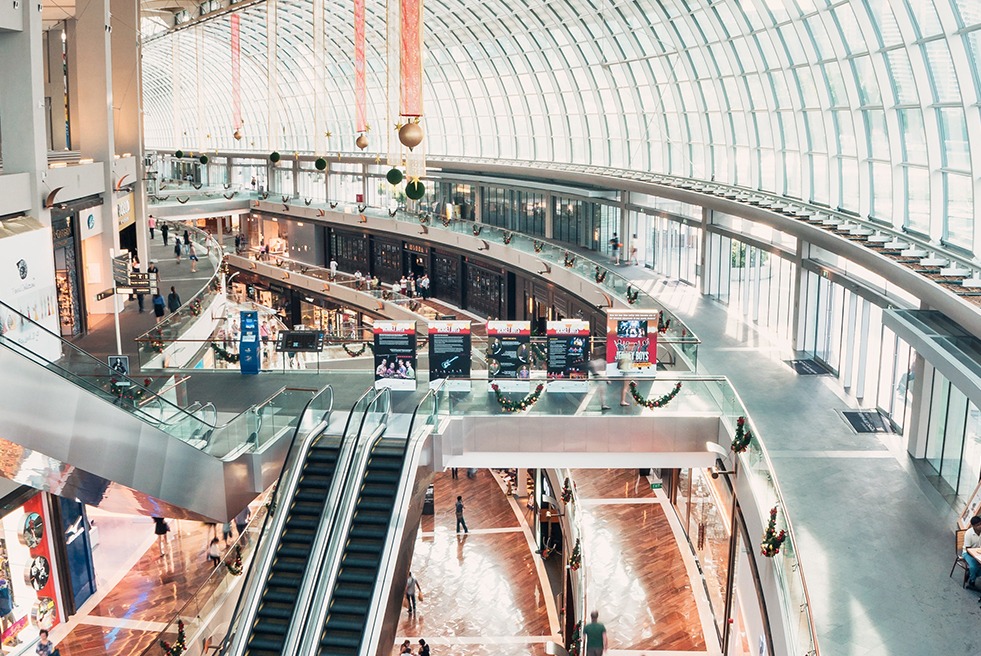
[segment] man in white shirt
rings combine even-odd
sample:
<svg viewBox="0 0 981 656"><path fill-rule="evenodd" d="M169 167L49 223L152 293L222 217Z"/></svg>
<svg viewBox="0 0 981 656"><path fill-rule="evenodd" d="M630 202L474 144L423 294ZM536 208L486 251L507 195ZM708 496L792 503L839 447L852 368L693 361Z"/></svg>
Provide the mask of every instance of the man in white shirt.
<svg viewBox="0 0 981 656"><path fill-rule="evenodd" d="M331 280L336 279L337 270L338 266L336 259L332 258L329 264L330 272L330 276Z"/></svg>
<svg viewBox="0 0 981 656"><path fill-rule="evenodd" d="M963 548L963 556L969 567L969 578L968 585L973 587L977 578L981 575L981 517L975 516L970 521L971 527L966 531Z"/></svg>

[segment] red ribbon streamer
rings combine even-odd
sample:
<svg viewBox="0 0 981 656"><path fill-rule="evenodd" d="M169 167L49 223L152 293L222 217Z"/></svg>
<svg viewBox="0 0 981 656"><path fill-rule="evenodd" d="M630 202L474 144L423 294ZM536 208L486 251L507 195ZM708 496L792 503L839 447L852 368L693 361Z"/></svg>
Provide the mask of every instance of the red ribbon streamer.
<svg viewBox="0 0 981 656"><path fill-rule="evenodd" d="M423 115L422 69L422 0L401 0L401 77L400 112L402 116L419 117Z"/></svg>
<svg viewBox="0 0 981 656"><path fill-rule="evenodd" d="M367 130L366 109L365 51L365 0L354 0L355 53L355 95L356 117L356 132L363 133Z"/></svg>

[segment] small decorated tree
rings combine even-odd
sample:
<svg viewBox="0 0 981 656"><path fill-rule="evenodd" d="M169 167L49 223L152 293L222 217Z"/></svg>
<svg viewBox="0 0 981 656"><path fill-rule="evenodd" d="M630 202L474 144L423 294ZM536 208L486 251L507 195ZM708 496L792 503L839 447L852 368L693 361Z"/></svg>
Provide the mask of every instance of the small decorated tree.
<svg viewBox="0 0 981 656"><path fill-rule="evenodd" d="M576 572L582 565L582 555L581 540L577 537L575 545L569 560L569 569Z"/></svg>
<svg viewBox="0 0 981 656"><path fill-rule="evenodd" d="M569 503L573 501L573 491L572 486L570 478L566 477L564 481L561 497L564 503Z"/></svg>
<svg viewBox="0 0 981 656"><path fill-rule="evenodd" d="M763 535L761 546L761 554L766 557L771 558L780 553L782 545L786 539L786 533L784 530L776 531L776 525L777 507L773 507L770 512L770 518Z"/></svg>
<svg viewBox="0 0 981 656"><path fill-rule="evenodd" d="M731 447L735 453L741 453L746 451L754 436L745 425L745 418L741 416L737 418L735 435Z"/></svg>

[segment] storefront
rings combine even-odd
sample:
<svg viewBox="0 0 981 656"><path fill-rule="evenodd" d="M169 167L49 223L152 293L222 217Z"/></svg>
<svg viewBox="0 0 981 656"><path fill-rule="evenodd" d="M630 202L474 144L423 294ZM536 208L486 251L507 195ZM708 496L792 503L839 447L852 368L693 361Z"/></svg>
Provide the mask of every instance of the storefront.
<svg viewBox="0 0 981 656"><path fill-rule="evenodd" d="M0 522L0 613L7 612L0 620L4 653L34 653L28 646L38 635L40 629L50 629L65 620L65 606L62 591L61 571L58 565L61 561L55 554L63 545L51 502L57 498L38 492L25 499L23 504L6 514Z"/></svg>
<svg viewBox="0 0 981 656"><path fill-rule="evenodd" d="M57 292L58 316L60 335L68 337L79 335L86 331L86 309L81 281L81 268L80 241L77 236L74 214L65 210L52 210L52 242Z"/></svg>

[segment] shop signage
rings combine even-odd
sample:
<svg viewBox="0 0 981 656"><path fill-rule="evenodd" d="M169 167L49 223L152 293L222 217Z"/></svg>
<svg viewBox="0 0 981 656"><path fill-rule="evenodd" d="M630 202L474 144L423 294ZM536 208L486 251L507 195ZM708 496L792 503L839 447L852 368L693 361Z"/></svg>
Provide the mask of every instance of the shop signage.
<svg viewBox="0 0 981 656"><path fill-rule="evenodd" d="M455 380L450 378L467 379L471 376L471 321L435 321L428 324L429 344L430 387L434 387L444 380L444 389L451 391L471 391L471 382L467 380Z"/></svg>
<svg viewBox="0 0 981 656"><path fill-rule="evenodd" d="M374 342L375 388L379 389L386 388L403 391L414 391L416 387L417 360L415 322L389 322L376 321L373 326Z"/></svg>
<svg viewBox="0 0 981 656"><path fill-rule="evenodd" d="M261 362L258 313L254 311L241 311L240 316L240 330L239 359L241 374L254 375L259 374Z"/></svg>
<svg viewBox="0 0 981 656"><path fill-rule="evenodd" d="M531 355L530 335L531 329L529 321L488 321L487 326L488 337L487 354L488 377L492 382L497 384L502 392L521 392L526 393L530 392Z"/></svg>
<svg viewBox="0 0 981 656"><path fill-rule="evenodd" d="M548 321L546 325L547 343L547 376L549 380L548 392L588 392L589 337L590 333L589 322L581 320L562 320L560 321Z"/></svg>
<svg viewBox="0 0 981 656"><path fill-rule="evenodd" d="M102 205L97 205L85 209L79 210L80 236L83 241L91 237L101 234L103 230L102 219Z"/></svg>
<svg viewBox="0 0 981 656"><path fill-rule="evenodd" d="M42 328L60 335L57 298L52 252L51 230L39 227L34 230L0 238L0 299L14 311L0 307L0 331L8 338L51 360L57 360L62 356L60 341L52 339Z"/></svg>
<svg viewBox="0 0 981 656"><path fill-rule="evenodd" d="M606 355L607 375L612 376L623 375L641 377L652 377L656 375L657 332L659 312L655 311L614 311L608 313Z"/></svg>

